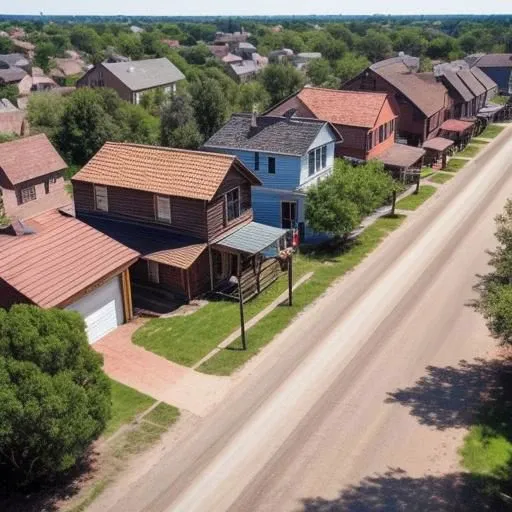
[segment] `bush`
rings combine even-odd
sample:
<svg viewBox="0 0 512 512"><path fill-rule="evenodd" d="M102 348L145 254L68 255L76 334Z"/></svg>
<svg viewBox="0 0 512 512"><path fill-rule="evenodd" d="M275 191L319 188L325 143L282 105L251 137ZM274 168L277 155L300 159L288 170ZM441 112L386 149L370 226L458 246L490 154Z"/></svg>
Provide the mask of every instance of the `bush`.
<svg viewBox="0 0 512 512"><path fill-rule="evenodd" d="M35 481L46 480L70 469L83 457L92 441L98 437L103 430L110 415L110 382L101 369L102 357L89 348L84 328L84 322L78 313L55 309L43 310L34 306L16 305L9 312L0 309L0 471L8 480L10 486L23 486Z"/></svg>

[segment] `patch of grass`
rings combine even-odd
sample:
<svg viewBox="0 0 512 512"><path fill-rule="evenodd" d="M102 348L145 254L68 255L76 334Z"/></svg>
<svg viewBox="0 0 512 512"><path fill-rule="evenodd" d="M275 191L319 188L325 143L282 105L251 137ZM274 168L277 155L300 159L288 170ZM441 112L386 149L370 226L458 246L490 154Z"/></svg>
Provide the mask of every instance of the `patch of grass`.
<svg viewBox="0 0 512 512"><path fill-rule="evenodd" d="M211 302L192 315L184 317L159 318L151 320L142 326L134 333L132 341L148 350L177 363L187 366L192 366L212 350L239 326L239 306L236 302L225 300L211 301ZM272 285L252 300L245 304L244 310L246 321L251 318L272 302L287 289L287 281L283 275ZM294 273L294 279L298 280L304 272L298 266Z"/></svg>
<svg viewBox="0 0 512 512"><path fill-rule="evenodd" d="M436 192L436 188L430 185L421 185L418 194L412 194L405 198L397 202L396 206L398 209L413 210L417 209L422 204Z"/></svg>
<svg viewBox="0 0 512 512"><path fill-rule="evenodd" d="M446 167L443 170L447 172L456 172L458 171L465 166L468 162L468 161L460 159L455 158L451 158L448 163Z"/></svg>
<svg viewBox="0 0 512 512"><path fill-rule="evenodd" d="M507 104L510 98L510 96L504 95L496 95L491 101L494 103L498 104L503 105Z"/></svg>
<svg viewBox="0 0 512 512"><path fill-rule="evenodd" d="M426 178L432 175L435 171L430 167L426 167L422 168L420 176L422 179Z"/></svg>
<svg viewBox="0 0 512 512"><path fill-rule="evenodd" d="M472 142L479 145L484 146L490 143L488 140L483 140L476 137L472 139Z"/></svg>
<svg viewBox="0 0 512 512"><path fill-rule="evenodd" d="M503 126L499 126L492 124L490 124L490 125L486 127L484 131L479 135L479 137L488 138L494 138L500 134L504 129L504 127Z"/></svg>
<svg viewBox="0 0 512 512"><path fill-rule="evenodd" d="M458 153L457 154L458 157L473 158L482 149L476 144L468 144L464 149L464 150Z"/></svg>
<svg viewBox="0 0 512 512"><path fill-rule="evenodd" d="M358 265L389 233L398 228L404 219L404 215L403 216L385 217L379 219L361 234L350 246L340 247L323 251L319 248L316 252L296 256L294 264L296 269L299 265L305 272L314 271L313 276L296 290L293 297L293 307L284 306L275 309L253 327L247 331L247 351L240 350L241 340L237 338L229 348L223 350L199 367L199 371L210 374L221 375L230 375L264 347L280 332L286 328L296 315L326 291L329 286L338 278Z"/></svg>
<svg viewBox="0 0 512 512"><path fill-rule="evenodd" d="M135 419L135 417L151 406L155 401L154 399L114 380L111 380L112 400L112 414L110 419L103 434L107 438L120 428L124 424L129 423Z"/></svg>
<svg viewBox="0 0 512 512"><path fill-rule="evenodd" d="M451 174L438 173L436 174L430 178L430 181L435 183L442 184L452 179L455 175Z"/></svg>
<svg viewBox="0 0 512 512"><path fill-rule="evenodd" d="M147 420L162 427L167 428L177 421L179 419L180 413L179 409L173 406L169 405L165 403L160 403L151 411L145 416L144 415L143 421Z"/></svg>
<svg viewBox="0 0 512 512"><path fill-rule="evenodd" d="M159 440L165 429L159 426L141 420L141 423L134 429L128 432L118 440L115 447L114 454L116 457L122 459L130 455L134 455L140 453L148 448Z"/></svg>
<svg viewBox="0 0 512 512"><path fill-rule="evenodd" d="M110 479L105 478L98 481L92 488L85 499L75 506L67 510L67 512L84 512L87 508L105 489L110 482Z"/></svg>

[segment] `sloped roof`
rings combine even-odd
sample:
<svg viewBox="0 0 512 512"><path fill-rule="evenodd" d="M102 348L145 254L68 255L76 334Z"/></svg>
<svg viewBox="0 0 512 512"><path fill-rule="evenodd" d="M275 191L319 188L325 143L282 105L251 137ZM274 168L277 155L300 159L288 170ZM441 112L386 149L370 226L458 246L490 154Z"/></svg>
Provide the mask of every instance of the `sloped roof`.
<svg viewBox="0 0 512 512"><path fill-rule="evenodd" d="M387 98L387 93L377 92L349 91L307 87L299 92L297 96L302 103L319 119L335 124L339 124L369 128L374 127L383 106Z"/></svg>
<svg viewBox="0 0 512 512"><path fill-rule="evenodd" d="M454 119L450 119L445 121L444 121L440 127L440 131L446 131L460 133L472 128L474 124L473 122L465 121Z"/></svg>
<svg viewBox="0 0 512 512"><path fill-rule="evenodd" d="M476 97L480 96L486 93L486 89L477 79L472 73L469 69L461 69L456 73L459 77L469 89Z"/></svg>
<svg viewBox="0 0 512 512"><path fill-rule="evenodd" d="M6 63L10 66L14 66L19 67L27 66L31 63L23 54L19 53L11 53L9 54L0 54L0 62Z"/></svg>
<svg viewBox="0 0 512 512"><path fill-rule="evenodd" d="M238 76L242 76L248 74L255 73L259 71L259 69L255 61L251 60L243 60L234 64L229 64L234 73Z"/></svg>
<svg viewBox="0 0 512 512"><path fill-rule="evenodd" d="M444 70L443 74L446 79L451 85L459 94L463 99L466 102L472 101L475 96L468 88L460 78L455 71L451 70Z"/></svg>
<svg viewBox="0 0 512 512"><path fill-rule="evenodd" d="M112 73L132 91L138 91L165 85L176 82L185 78L182 72L166 58L160 58L156 59L149 59L137 61L106 63L101 64Z"/></svg>
<svg viewBox="0 0 512 512"><path fill-rule="evenodd" d="M394 167L408 168L413 165L426 154L425 150L421 148L395 143L392 146L382 153L376 158L385 164Z"/></svg>
<svg viewBox="0 0 512 512"><path fill-rule="evenodd" d="M3 83L7 84L11 83L20 82L27 74L23 69L15 66L11 66L7 68L0 68L0 84Z"/></svg>
<svg viewBox="0 0 512 512"><path fill-rule="evenodd" d="M448 139L441 137L434 137L434 138L424 141L422 148L442 152L454 145L454 140Z"/></svg>
<svg viewBox="0 0 512 512"><path fill-rule="evenodd" d="M481 56L473 65L481 68L492 67L505 67L512 68L512 53L506 54L489 54Z"/></svg>
<svg viewBox="0 0 512 512"><path fill-rule="evenodd" d="M257 128L251 127L252 114L236 114L204 144L204 148L217 148L256 151L288 155L299 156L305 155L326 122L314 119L290 118L276 116L257 116Z"/></svg>
<svg viewBox="0 0 512 512"><path fill-rule="evenodd" d="M425 116L429 117L444 108L446 90L444 85L439 82L430 82L421 78L399 59L390 59L387 61L381 61L369 67L411 101Z"/></svg>
<svg viewBox="0 0 512 512"><path fill-rule="evenodd" d="M13 186L34 178L42 176L65 169L67 165L57 152L44 133L32 136L18 139L0 144L0 167Z"/></svg>
<svg viewBox="0 0 512 512"><path fill-rule="evenodd" d="M21 223L24 231L33 233L18 235L0 234L0 277L34 303L45 308L63 305L72 298L99 280L134 261L138 257L138 253L119 243L73 217L62 214L57 210L51 210Z"/></svg>
<svg viewBox="0 0 512 512"><path fill-rule="evenodd" d="M212 200L229 170L233 167L244 175L254 185L262 185L257 177L242 164L235 156L222 154L125 143L107 142L85 166L73 177L73 181L81 181L104 185L140 190L172 196L203 200Z"/></svg>
<svg viewBox="0 0 512 512"><path fill-rule="evenodd" d="M480 68L476 67L472 67L471 72L484 87L487 91L493 90L493 89L497 88L497 84L483 71Z"/></svg>

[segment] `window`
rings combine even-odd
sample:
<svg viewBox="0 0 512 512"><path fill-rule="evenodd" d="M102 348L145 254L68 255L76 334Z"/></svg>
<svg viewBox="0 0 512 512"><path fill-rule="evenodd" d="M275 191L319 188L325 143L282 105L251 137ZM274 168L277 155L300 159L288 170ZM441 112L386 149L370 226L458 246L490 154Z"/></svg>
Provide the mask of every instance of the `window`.
<svg viewBox="0 0 512 512"><path fill-rule="evenodd" d="M297 222L297 203L289 201L283 201L281 204L281 227L284 229L290 229L294 228Z"/></svg>
<svg viewBox="0 0 512 512"><path fill-rule="evenodd" d="M95 206L97 210L108 212L108 194L107 187L101 186L94 186Z"/></svg>
<svg viewBox="0 0 512 512"><path fill-rule="evenodd" d="M311 177L315 172L319 172L327 167L327 146L324 145L318 148L311 150L308 155L308 173Z"/></svg>
<svg viewBox="0 0 512 512"><path fill-rule="evenodd" d="M157 220L169 223L171 222L171 211L170 198L166 196L156 196L156 214Z"/></svg>
<svg viewBox="0 0 512 512"><path fill-rule="evenodd" d="M55 184L57 181L57 177L55 176L51 176L53 177L50 177L49 181L51 184Z"/></svg>
<svg viewBox="0 0 512 512"><path fill-rule="evenodd" d="M240 208L239 189L237 188L232 190L226 194L226 213L227 223L235 219L240 216Z"/></svg>
<svg viewBox="0 0 512 512"><path fill-rule="evenodd" d="M259 171L259 154L260 153L256 152L254 154L254 169L255 171Z"/></svg>
<svg viewBox="0 0 512 512"><path fill-rule="evenodd" d="M159 265L156 261L147 261L148 269L148 278L149 282L156 284L160 284L159 273Z"/></svg>
<svg viewBox="0 0 512 512"><path fill-rule="evenodd" d="M384 125L381 125L379 128L379 143L383 142L384 138Z"/></svg>
<svg viewBox="0 0 512 512"><path fill-rule="evenodd" d="M49 194L50 190L49 184L49 180L45 180L44 185L45 190L45 194Z"/></svg>
<svg viewBox="0 0 512 512"><path fill-rule="evenodd" d="M21 204L23 204L32 201L36 199L36 193L35 186L31 186L21 189Z"/></svg>
<svg viewBox="0 0 512 512"><path fill-rule="evenodd" d="M271 174L275 174L275 158L273 157L268 157L268 173Z"/></svg>
<svg viewBox="0 0 512 512"><path fill-rule="evenodd" d="M322 168L325 168L327 165L327 146L323 146L321 149L321 162Z"/></svg>
<svg viewBox="0 0 512 512"><path fill-rule="evenodd" d="M312 176L315 172L315 152L313 151L312 150L309 154L309 176Z"/></svg>
<svg viewBox="0 0 512 512"><path fill-rule="evenodd" d="M321 148L319 148L315 150L316 160L316 169L319 170L321 169Z"/></svg>

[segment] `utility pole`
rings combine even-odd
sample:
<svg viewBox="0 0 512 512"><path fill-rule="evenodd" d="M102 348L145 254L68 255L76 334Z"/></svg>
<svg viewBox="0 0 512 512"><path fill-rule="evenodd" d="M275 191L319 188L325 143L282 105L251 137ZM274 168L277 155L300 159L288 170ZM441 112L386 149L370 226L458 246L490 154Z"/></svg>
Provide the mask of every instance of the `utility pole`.
<svg viewBox="0 0 512 512"><path fill-rule="evenodd" d="M246 338L245 329L244 315L243 302L242 277L241 264L241 256L239 253L238 258L238 277L239 299L240 315L240 319L242 347L244 351L247 350Z"/></svg>
<svg viewBox="0 0 512 512"><path fill-rule="evenodd" d="M293 257L291 253L290 254L288 260L288 286L289 298L288 303L289 301L289 306L292 306L293 284L293 263L292 265Z"/></svg>

